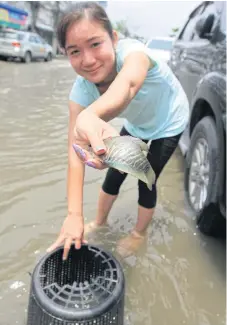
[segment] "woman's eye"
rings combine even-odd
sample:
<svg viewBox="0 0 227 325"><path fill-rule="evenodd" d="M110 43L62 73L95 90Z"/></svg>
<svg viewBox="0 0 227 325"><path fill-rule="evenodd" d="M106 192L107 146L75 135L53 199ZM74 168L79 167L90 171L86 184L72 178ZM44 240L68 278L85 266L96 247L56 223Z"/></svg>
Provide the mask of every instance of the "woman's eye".
<svg viewBox="0 0 227 325"><path fill-rule="evenodd" d="M92 46L93 47L97 47L102 43L98 42L95 42L97 43L93 43Z"/></svg>
<svg viewBox="0 0 227 325"><path fill-rule="evenodd" d="M78 50L74 50L69 54L74 55L80 54L79 53L79 51Z"/></svg>

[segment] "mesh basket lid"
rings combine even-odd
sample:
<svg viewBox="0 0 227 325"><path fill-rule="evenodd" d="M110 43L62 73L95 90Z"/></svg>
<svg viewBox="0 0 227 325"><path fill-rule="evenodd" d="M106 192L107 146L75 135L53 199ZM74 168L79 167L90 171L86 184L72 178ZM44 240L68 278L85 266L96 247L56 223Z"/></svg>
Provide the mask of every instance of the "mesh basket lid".
<svg viewBox="0 0 227 325"><path fill-rule="evenodd" d="M125 281L123 271L119 262L109 253L98 247L84 244L78 251L72 244L67 261L62 261L63 247L58 248L53 252L45 255L36 266L32 275L32 280L33 296L42 309L56 317L67 320L80 320L93 318L103 314L109 310L121 299L124 292Z"/></svg>

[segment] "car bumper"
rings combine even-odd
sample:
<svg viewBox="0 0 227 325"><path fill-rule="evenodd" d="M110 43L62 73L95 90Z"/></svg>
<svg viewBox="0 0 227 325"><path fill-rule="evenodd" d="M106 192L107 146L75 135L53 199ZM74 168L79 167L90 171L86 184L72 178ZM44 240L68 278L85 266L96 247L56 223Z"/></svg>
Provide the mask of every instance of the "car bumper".
<svg viewBox="0 0 227 325"><path fill-rule="evenodd" d="M15 57L20 57L20 58L24 57L24 53L20 48L16 48L17 47L13 48L0 48L0 56Z"/></svg>

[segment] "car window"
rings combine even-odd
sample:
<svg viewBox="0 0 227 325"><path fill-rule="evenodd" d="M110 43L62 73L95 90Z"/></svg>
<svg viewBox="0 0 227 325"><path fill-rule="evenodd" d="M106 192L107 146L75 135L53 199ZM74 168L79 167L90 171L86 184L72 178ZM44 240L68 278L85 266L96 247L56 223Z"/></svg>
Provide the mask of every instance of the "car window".
<svg viewBox="0 0 227 325"><path fill-rule="evenodd" d="M47 43L44 39L40 38L42 44L46 45Z"/></svg>
<svg viewBox="0 0 227 325"><path fill-rule="evenodd" d="M36 42L35 37L36 36L30 35L29 38L29 42L35 43Z"/></svg>
<svg viewBox="0 0 227 325"><path fill-rule="evenodd" d="M212 33L212 32L217 25L217 24L219 20L220 15L218 13L216 9L216 4L213 2L207 2L201 15L200 18L203 21L205 21L209 15L213 15L213 21L210 25L209 30L207 30L207 33ZM200 40L199 34L195 32L194 35L193 40Z"/></svg>
<svg viewBox="0 0 227 325"><path fill-rule="evenodd" d="M26 37L25 36L24 34L18 34L18 40L22 40Z"/></svg>
<svg viewBox="0 0 227 325"><path fill-rule="evenodd" d="M189 19L179 37L180 40L185 41L185 42L190 41L193 39L195 31L195 27L196 23L200 17L201 14L204 9L204 5L203 5L199 7L191 14Z"/></svg>
<svg viewBox="0 0 227 325"><path fill-rule="evenodd" d="M41 44L42 43L39 37L37 36L35 37L35 41L37 44Z"/></svg>
<svg viewBox="0 0 227 325"><path fill-rule="evenodd" d="M160 50L169 51L172 49L172 43L174 43L170 40L168 40L154 39L150 41L148 45L148 48L152 49L156 49Z"/></svg>
<svg viewBox="0 0 227 325"><path fill-rule="evenodd" d="M2 38L9 39L18 40L22 40L24 39L24 35L20 33L11 32L7 31L0 31L0 37Z"/></svg>

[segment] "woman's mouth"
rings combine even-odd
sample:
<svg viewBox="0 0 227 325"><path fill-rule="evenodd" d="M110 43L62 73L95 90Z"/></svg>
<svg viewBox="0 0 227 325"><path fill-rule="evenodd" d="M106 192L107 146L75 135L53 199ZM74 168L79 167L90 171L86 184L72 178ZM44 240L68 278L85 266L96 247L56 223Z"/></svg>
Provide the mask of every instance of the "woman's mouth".
<svg viewBox="0 0 227 325"><path fill-rule="evenodd" d="M100 68L101 67L96 67L98 68L87 71L86 72L90 74L95 74Z"/></svg>

